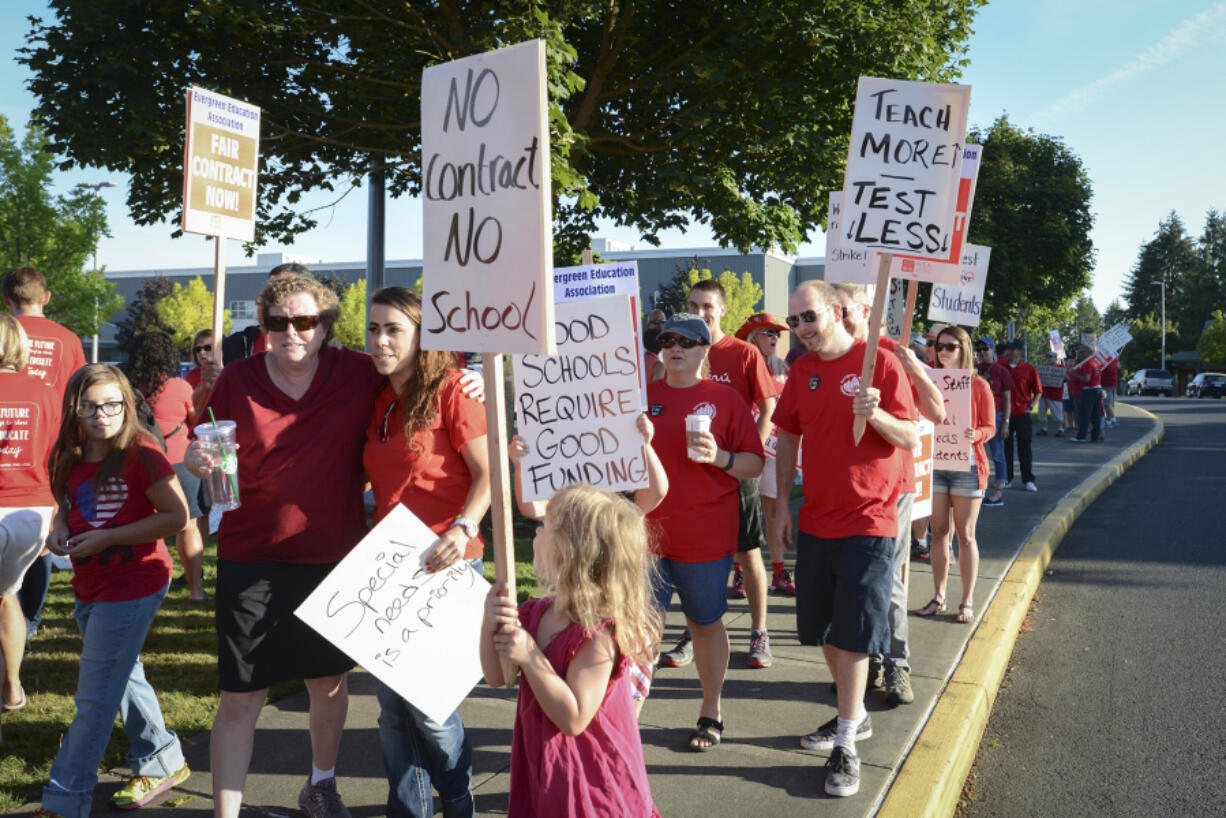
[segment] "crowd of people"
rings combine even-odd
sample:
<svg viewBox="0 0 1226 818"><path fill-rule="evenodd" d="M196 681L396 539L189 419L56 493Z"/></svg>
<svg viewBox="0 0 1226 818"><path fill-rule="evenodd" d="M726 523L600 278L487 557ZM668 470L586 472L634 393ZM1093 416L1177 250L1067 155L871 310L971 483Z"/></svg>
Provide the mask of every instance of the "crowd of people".
<svg viewBox="0 0 1226 818"><path fill-rule="evenodd" d="M727 727L721 696L732 651L724 621L730 596L747 598L751 624L745 664L763 670L773 664L766 614L768 593L794 598L799 641L821 647L837 693L837 711L799 739L801 747L828 752L824 790L845 797L860 789L858 742L873 736L864 695L876 689L890 706L912 703L905 581L910 558L930 558L935 591L916 616L943 614L955 534L962 586L956 622L974 623L980 505L1000 506L1017 464L1021 487L1034 492L1031 409L1040 403L1039 431L1095 442L1112 422L1104 372L1087 342L1075 350L1061 388L1045 387L1016 342L998 359L994 341L942 324L903 343L869 336L869 302L863 286L804 282L791 293L786 317L755 313L734 333L724 332L727 296L717 281L706 278L690 289L686 313L646 315L646 410L639 420L649 485L627 498L585 485L568 486L546 502L517 500L522 515L540 522L533 544L534 570L549 595L517 605L502 583L490 589L479 639L485 681L499 687L522 673L512 746L510 815L656 815L636 721L658 669L696 665L702 697L683 746L700 753L717 748ZM274 269L257 299L258 329L220 340L204 329L191 340L192 371L178 378L179 348L154 330L135 336L124 367L85 363L79 339L41 314L51 295L38 271L20 267L6 274L0 330L0 417L28 443L0 465L0 637L5 711L26 706L19 665L48 589L49 554L69 558L82 642L75 713L43 791L41 815L87 817L115 715L122 717L133 775L110 799L119 808L140 807L190 776L178 737L165 723L139 654L172 580L171 535L191 601L207 602L202 567L210 498L202 485L221 464L193 429L206 416L235 422L242 504L220 516L214 592L220 698L209 743L215 815L239 815L260 712L273 684L300 679L308 690L311 767L297 803L309 816L347 816L335 777L354 661L293 613L368 530L364 491L373 491L375 523L402 503L436 534L425 569L440 572L463 560L481 572L485 545L478 525L490 505L491 473L480 382L453 353L421 349L422 300L407 287L385 287L370 298L367 355L331 343L339 308L334 292L298 265ZM445 816L473 816L472 742L457 711L437 722L380 681L378 731L388 785L387 816L433 815L436 792ZM973 370L971 423L958 431L971 453L967 469L932 473L932 515L913 520L919 419L942 424L947 409L931 374L938 369ZM686 629L675 646L661 646L664 616L676 594ZM877 359L871 385L859 381L871 343ZM798 519L788 505L799 473L803 496ZM511 463L528 453L523 438L511 438ZM786 361L775 352L784 332L794 341ZM850 434L857 416L865 423L861 441Z"/></svg>

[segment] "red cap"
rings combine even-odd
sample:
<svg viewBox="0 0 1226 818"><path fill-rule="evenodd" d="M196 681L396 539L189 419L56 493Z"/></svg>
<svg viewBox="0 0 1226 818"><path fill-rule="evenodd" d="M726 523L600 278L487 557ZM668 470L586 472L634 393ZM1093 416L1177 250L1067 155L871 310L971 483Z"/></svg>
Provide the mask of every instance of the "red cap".
<svg viewBox="0 0 1226 818"><path fill-rule="evenodd" d="M763 312L752 315L745 324L736 331L735 338L745 341L752 332L761 329L774 329L781 332L787 331L788 328L784 322L767 313Z"/></svg>

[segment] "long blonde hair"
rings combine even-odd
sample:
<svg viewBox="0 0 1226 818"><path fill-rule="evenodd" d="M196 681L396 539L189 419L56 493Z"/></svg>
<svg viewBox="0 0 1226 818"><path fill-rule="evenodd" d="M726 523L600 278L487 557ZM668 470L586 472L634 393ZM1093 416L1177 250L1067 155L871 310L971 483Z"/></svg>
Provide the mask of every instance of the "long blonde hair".
<svg viewBox="0 0 1226 818"><path fill-rule="evenodd" d="M614 638L622 655L638 663L651 663L663 629L663 615L656 607L651 589L656 570L655 559L650 550L644 516L637 506L622 497L586 484L573 484L558 491L548 503L546 515L553 524L555 557L554 584L558 602L568 619L593 632L606 620L612 620Z"/></svg>

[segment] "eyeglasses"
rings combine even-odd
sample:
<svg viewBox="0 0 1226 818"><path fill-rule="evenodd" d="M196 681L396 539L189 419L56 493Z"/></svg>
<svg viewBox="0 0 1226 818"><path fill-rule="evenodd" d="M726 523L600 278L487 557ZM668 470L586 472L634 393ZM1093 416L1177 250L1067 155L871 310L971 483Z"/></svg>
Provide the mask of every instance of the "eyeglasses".
<svg viewBox="0 0 1226 818"><path fill-rule="evenodd" d="M777 339L779 336L779 332L771 329L761 330L761 335L770 338Z"/></svg>
<svg viewBox="0 0 1226 818"><path fill-rule="evenodd" d="M802 323L812 323L816 322L818 313L814 310L806 310L796 315L788 315L785 320L787 324L790 328L795 329Z"/></svg>
<svg viewBox="0 0 1226 818"><path fill-rule="evenodd" d="M207 352L211 352L213 348L211 344L206 344L193 347L193 353Z"/></svg>
<svg viewBox="0 0 1226 818"><path fill-rule="evenodd" d="M659 344L662 349L670 349L675 346L679 346L683 349L688 350L702 343L693 339L670 334L659 337Z"/></svg>
<svg viewBox="0 0 1226 818"><path fill-rule="evenodd" d="M320 315L303 315L290 317L269 315L265 316L265 328L271 332L286 332L291 323L297 331L304 332L315 329L320 324Z"/></svg>
<svg viewBox="0 0 1226 818"><path fill-rule="evenodd" d="M973 349L977 353L983 353L988 351L989 347L978 346Z"/></svg>
<svg viewBox="0 0 1226 818"><path fill-rule="evenodd" d="M944 343L930 342L930 345L934 346L935 350L938 352L946 351L951 352L956 351L960 348L960 344L956 343Z"/></svg>
<svg viewBox="0 0 1226 818"><path fill-rule="evenodd" d="M936 346L936 342L930 339L925 342L927 347L932 347Z"/></svg>
<svg viewBox="0 0 1226 818"><path fill-rule="evenodd" d="M107 402L99 404L83 400L76 410L76 415L81 418L91 418L100 413L105 417L111 417L116 416L122 413L124 409L124 403L120 401Z"/></svg>

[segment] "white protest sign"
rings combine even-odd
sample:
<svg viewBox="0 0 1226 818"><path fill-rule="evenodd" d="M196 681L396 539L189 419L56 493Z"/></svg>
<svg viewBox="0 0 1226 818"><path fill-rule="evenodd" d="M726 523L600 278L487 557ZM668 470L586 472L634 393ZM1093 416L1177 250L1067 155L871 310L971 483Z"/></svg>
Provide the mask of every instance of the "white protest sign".
<svg viewBox="0 0 1226 818"><path fill-rule="evenodd" d="M442 571L431 574L424 566L424 557L438 537L404 506L398 505L374 527L295 611L298 617L437 723L445 721L482 677L479 654L480 630L489 584L463 559Z"/></svg>
<svg viewBox="0 0 1226 818"><path fill-rule="evenodd" d="M974 374L973 370L954 369L937 369L931 371L930 375L934 383L942 393L947 416L936 430L934 448L934 468L949 471L966 471L970 467L973 444L965 439L964 430L972 426L972 385Z"/></svg>
<svg viewBox="0 0 1226 818"><path fill-rule="evenodd" d="M915 472L915 496L913 502L911 518L916 521L932 515L932 473L934 466L934 424L926 418L921 417L918 424L919 442L913 453Z"/></svg>
<svg viewBox="0 0 1226 818"><path fill-rule="evenodd" d="M839 238L841 206L843 195L841 190L829 193L824 280L831 282L875 285L876 275L870 264L870 257L877 255L866 249L853 246L840 246Z"/></svg>
<svg viewBox="0 0 1226 818"><path fill-rule="evenodd" d="M186 137L184 174L182 231L252 242L254 238L260 131L260 109L256 106L194 86L186 92Z"/></svg>
<svg viewBox="0 0 1226 818"><path fill-rule="evenodd" d="M648 485L643 439L635 427L643 408L640 386L640 357L635 339L636 314L627 296L611 296L560 303L556 307L558 355L528 354L514 357L516 424L530 451L520 464L524 501L546 500L566 485L583 481L611 491L633 490Z"/></svg>
<svg viewBox="0 0 1226 818"><path fill-rule="evenodd" d="M977 177L983 150L982 146L966 145L963 151L952 238L948 262L935 262L911 255L895 254L890 265L892 276L952 285L959 283L964 268L962 262L952 263L953 259L965 258L964 242L969 226L977 183Z"/></svg>
<svg viewBox="0 0 1226 818"><path fill-rule="evenodd" d="M901 339L902 325L905 320L907 283L903 280L891 278L889 288L887 306L883 319L886 327L886 333L889 337L909 343L910 339Z"/></svg>
<svg viewBox="0 0 1226 818"><path fill-rule="evenodd" d="M544 42L537 40L435 66L423 71L421 96L423 241L422 348L487 352L553 353L552 246L551 193Z"/></svg>
<svg viewBox="0 0 1226 818"><path fill-rule="evenodd" d="M1035 365L1035 368L1039 375L1041 387L1059 387L1063 385L1066 379L1066 370L1064 366L1046 365Z"/></svg>
<svg viewBox="0 0 1226 818"><path fill-rule="evenodd" d="M637 261L629 261L556 268L553 272L554 285L553 298L556 303L613 295L626 295L637 301L639 297L639 285Z"/></svg>
<svg viewBox="0 0 1226 818"><path fill-rule="evenodd" d="M1058 330L1051 330L1049 333L1049 344L1050 348L1056 355L1060 361L1066 356L1065 348L1060 334Z"/></svg>
<svg viewBox="0 0 1226 818"><path fill-rule="evenodd" d="M1131 339L1129 328L1126 324L1121 323L1116 325L1097 338L1097 357L1104 363L1119 357L1119 352Z"/></svg>
<svg viewBox="0 0 1226 818"><path fill-rule="evenodd" d="M970 327L977 326L981 317L984 293L989 265L991 248L985 246L966 244L963 249L960 279L960 284L956 286L933 283L927 316L929 320Z"/></svg>
<svg viewBox="0 0 1226 818"><path fill-rule="evenodd" d="M868 77L859 77L841 211L839 246L881 250L905 255L913 268L916 260L952 263L960 258L953 248L956 211L971 86L937 84ZM924 280L923 271L916 270L909 277ZM941 269L942 280L949 274Z"/></svg>

